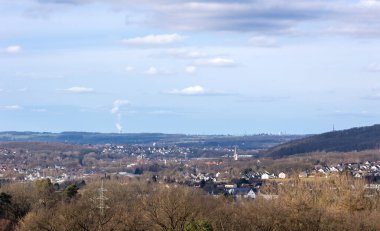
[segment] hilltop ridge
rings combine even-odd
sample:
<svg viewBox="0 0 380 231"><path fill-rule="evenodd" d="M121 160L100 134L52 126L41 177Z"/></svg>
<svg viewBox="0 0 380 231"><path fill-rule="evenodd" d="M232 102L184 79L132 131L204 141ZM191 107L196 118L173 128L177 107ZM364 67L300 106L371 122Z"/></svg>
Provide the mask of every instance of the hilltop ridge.
<svg viewBox="0 0 380 231"><path fill-rule="evenodd" d="M81 132L64 132L60 133L36 132L0 132L0 142L16 141L23 142L49 142L75 144L127 144L150 145L154 143L158 145L175 145L183 147L228 147L237 146L241 149L267 149L276 145L287 142L291 140L298 139L304 136L299 135L266 135L264 134L239 136L227 135L195 135L175 134L153 133L103 133Z"/></svg>
<svg viewBox="0 0 380 231"><path fill-rule="evenodd" d="M311 136L295 140L269 148L268 150L263 152L263 155L278 158L297 154L301 154L313 152L342 152L359 151L373 149L380 149L380 124L375 124L377 125L363 127L359 127L338 131L334 131Z"/></svg>

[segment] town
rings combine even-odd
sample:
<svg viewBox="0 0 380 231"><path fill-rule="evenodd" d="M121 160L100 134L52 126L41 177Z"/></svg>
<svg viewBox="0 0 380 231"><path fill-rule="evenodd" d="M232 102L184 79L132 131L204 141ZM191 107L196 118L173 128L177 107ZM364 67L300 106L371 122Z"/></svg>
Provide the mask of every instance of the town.
<svg viewBox="0 0 380 231"><path fill-rule="evenodd" d="M258 193L266 197L265 185L280 184L290 178L309 178L320 177L327 178L342 175L349 175L355 178L364 178L368 183L367 187L380 188L377 183L380 178L380 161L369 161L331 164L315 163L311 168L303 169L271 168L272 163L268 164L266 158L258 158L258 150L244 150L241 155L235 145L230 148L189 148L173 146L159 146L154 143L150 145L79 145L36 143L25 145L25 143L4 143L0 149L0 182L31 182L43 179L48 179L59 188L60 184L65 185L69 182L78 182L104 178L128 179L137 177L162 184L176 184L203 189L210 195L218 196L222 195L238 197L255 198ZM206 157L219 155L219 157Z"/></svg>

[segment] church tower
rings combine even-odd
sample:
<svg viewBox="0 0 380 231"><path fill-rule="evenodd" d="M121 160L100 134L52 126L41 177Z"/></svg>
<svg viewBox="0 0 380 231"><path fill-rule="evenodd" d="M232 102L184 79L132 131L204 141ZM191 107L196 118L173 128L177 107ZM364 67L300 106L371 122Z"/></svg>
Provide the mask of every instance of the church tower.
<svg viewBox="0 0 380 231"><path fill-rule="evenodd" d="M238 160L238 156L236 147L235 145L235 149L233 157L236 162Z"/></svg>

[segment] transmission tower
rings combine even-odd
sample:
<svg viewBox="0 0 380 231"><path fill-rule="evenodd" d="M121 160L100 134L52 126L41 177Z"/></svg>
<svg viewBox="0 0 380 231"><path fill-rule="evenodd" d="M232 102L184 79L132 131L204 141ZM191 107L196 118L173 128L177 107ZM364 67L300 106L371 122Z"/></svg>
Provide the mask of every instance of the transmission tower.
<svg viewBox="0 0 380 231"><path fill-rule="evenodd" d="M105 203L106 199L107 201L108 199L104 194L104 192L107 192L108 190L104 188L104 184L102 179L101 183L101 187L99 188L98 189L98 197L96 199L98 202L98 206L100 213L101 217L104 217L105 211L105 209L109 208Z"/></svg>

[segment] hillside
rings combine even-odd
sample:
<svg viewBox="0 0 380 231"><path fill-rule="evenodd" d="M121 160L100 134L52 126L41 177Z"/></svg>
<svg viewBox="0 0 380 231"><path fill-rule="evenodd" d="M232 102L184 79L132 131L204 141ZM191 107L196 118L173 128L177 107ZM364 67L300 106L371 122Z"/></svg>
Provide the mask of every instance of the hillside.
<svg viewBox="0 0 380 231"><path fill-rule="evenodd" d="M298 140L294 140L274 147L269 149L262 154L277 158L291 155L315 152L341 152L358 151L372 149L380 149L380 125L374 125L372 126L355 128L339 131L335 131L307 137Z"/></svg>
<svg viewBox="0 0 380 231"><path fill-rule="evenodd" d="M200 148L215 147L232 147L237 145L239 149L245 150L254 149L266 149L282 143L301 138L303 136L291 135L285 135L281 136L275 135L268 135L264 134L260 135L235 136L227 135L195 135L173 134L151 133L125 133L121 134L113 133L70 132L54 133L22 132L0 132L0 141L38 142L49 142L75 144L128 144L151 145L155 143L160 146L165 145L174 145L182 147L196 147Z"/></svg>

